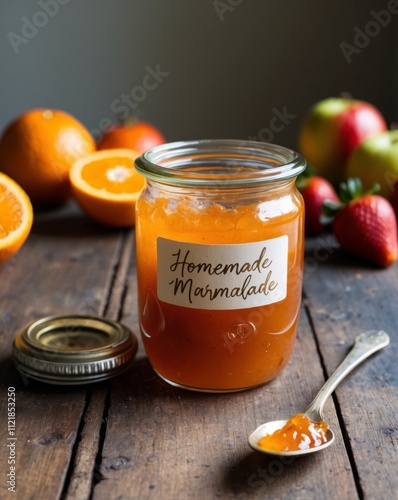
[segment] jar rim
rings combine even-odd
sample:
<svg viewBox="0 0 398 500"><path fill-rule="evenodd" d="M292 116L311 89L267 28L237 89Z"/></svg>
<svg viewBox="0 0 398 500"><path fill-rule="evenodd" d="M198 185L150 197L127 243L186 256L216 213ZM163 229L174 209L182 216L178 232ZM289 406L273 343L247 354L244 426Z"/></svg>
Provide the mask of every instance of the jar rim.
<svg viewBox="0 0 398 500"><path fill-rule="evenodd" d="M226 139L206 139L174 142L163 144L148 150L135 160L136 170L149 180L171 185L191 185L214 186L220 187L220 183L239 187L281 181L297 177L306 167L306 160L298 153L291 149L269 143L246 140Z"/></svg>

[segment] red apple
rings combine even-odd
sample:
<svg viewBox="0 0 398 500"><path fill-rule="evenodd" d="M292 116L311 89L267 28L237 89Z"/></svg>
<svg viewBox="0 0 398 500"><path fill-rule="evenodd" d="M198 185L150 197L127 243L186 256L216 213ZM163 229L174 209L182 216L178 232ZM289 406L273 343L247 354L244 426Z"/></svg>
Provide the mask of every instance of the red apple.
<svg viewBox="0 0 398 500"><path fill-rule="evenodd" d="M372 105L367 102L344 98L328 98L317 103L311 108L301 124L299 138L299 151L316 170L318 175L326 178L334 185L343 180L346 161L353 150L367 138L387 130L387 125L381 113Z"/></svg>

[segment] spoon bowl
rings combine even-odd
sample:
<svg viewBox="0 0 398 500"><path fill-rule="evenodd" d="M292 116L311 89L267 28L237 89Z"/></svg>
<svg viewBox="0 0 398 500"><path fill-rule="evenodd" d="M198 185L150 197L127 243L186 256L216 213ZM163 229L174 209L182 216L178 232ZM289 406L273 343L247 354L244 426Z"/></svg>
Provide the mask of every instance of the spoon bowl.
<svg viewBox="0 0 398 500"><path fill-rule="evenodd" d="M259 440L267 435L272 434L283 427L287 422L287 420L280 420L276 421L272 421L261 425L249 436L248 443L253 450L272 455L285 456L293 456L304 455L325 449L333 443L335 439L335 435L330 428L326 433L326 442L319 446L301 450L284 451L266 450L258 445Z"/></svg>
<svg viewBox="0 0 398 500"><path fill-rule="evenodd" d="M388 334L380 330L371 330L358 335L355 340L353 347L335 371L325 383L305 412L305 416L314 422L319 422L323 420L323 408L326 401L340 382L358 365L366 359L372 354L388 345L390 341ZM295 450L269 450L259 445L259 440L267 435L269 435L280 429L286 424L288 420L278 420L269 422L261 425L249 436L248 443L251 448L262 453L273 455L286 456L297 456L310 454L324 449L332 444L335 438L333 431L329 428L326 433L326 442L318 446Z"/></svg>

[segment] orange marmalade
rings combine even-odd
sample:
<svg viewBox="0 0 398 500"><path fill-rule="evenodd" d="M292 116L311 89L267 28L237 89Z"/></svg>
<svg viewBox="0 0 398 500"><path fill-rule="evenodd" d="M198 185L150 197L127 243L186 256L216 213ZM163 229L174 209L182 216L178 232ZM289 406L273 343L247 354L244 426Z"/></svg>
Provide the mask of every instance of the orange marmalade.
<svg viewBox="0 0 398 500"><path fill-rule="evenodd" d="M290 418L282 428L269 435L265 436L259 440L258 445L266 450L279 452L304 450L317 447L327 442L326 434L328 429L327 423L323 421L317 422L313 422L304 414L299 413Z"/></svg>
<svg viewBox="0 0 398 500"><path fill-rule="evenodd" d="M137 170L147 178L147 183L137 203L136 248L140 329L146 353L155 371L165 380L174 385L192 390L222 392L234 391L258 386L272 379L288 362L293 349L300 309L303 259L303 201L295 186L295 178L305 167L304 158L290 150L265 143L233 141L193 141L186 143L165 144L148 151L136 161Z"/></svg>

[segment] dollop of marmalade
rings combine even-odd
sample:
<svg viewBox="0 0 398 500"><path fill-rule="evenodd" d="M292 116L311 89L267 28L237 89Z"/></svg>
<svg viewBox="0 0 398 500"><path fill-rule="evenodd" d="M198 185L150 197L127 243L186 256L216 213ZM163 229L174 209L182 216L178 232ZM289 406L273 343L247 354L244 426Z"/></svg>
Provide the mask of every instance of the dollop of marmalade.
<svg viewBox="0 0 398 500"><path fill-rule="evenodd" d="M280 429L271 434L265 436L259 440L258 444L261 448L272 451L297 451L317 447L323 444L327 441L326 434L328 429L328 425L325 421L314 422L308 418L305 414L299 413L288 420L284 426Z"/></svg>

